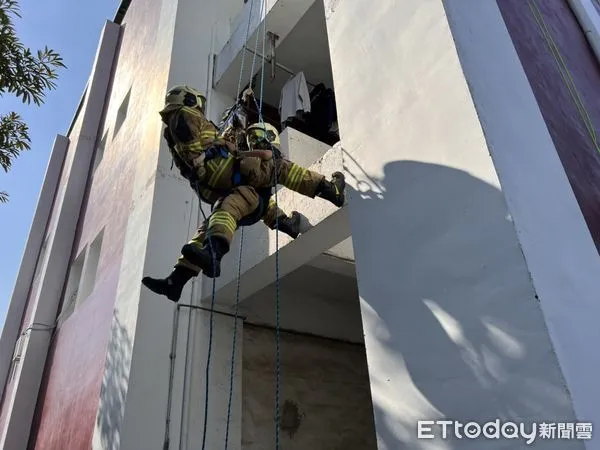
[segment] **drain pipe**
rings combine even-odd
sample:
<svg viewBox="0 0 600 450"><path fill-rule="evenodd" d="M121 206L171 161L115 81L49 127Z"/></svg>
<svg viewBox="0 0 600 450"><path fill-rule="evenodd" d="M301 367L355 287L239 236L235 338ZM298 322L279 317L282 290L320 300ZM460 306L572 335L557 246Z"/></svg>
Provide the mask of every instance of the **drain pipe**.
<svg viewBox="0 0 600 450"><path fill-rule="evenodd" d="M188 366L191 331L193 327L191 309L205 309L191 304L178 304L174 312L172 337L171 340L170 369L168 391L165 434L163 450L168 450L170 445L170 429L172 412L174 376L179 327L180 311L183 306L190 309L188 317L186 342L185 347L185 363L183 377L183 395L181 401L179 440L179 449L181 449L183 439L186 410L188 392ZM215 41L215 22L211 29L210 51L208 56L207 73L206 98L206 111L210 111L210 107L212 103L212 84L214 77L214 71L216 55L214 51ZM201 286L201 282L200 277L195 277L192 281L190 303L193 303ZM197 224L201 222L202 206L201 202L198 203Z"/></svg>
<svg viewBox="0 0 600 450"><path fill-rule="evenodd" d="M169 450L170 446L170 431L173 387L174 382L175 364L177 354L178 336L178 332L180 317L180 312L182 308L190 309L188 320L191 318L191 313L195 310L199 310L207 312L211 312L232 318L236 318L235 314L206 307L189 304L178 304L174 311L173 318L173 329L171 342L170 363L168 391L168 396L165 437L163 446L163 450ZM188 326L186 348L186 366L184 370L184 401L186 396L185 390L187 369L187 358L188 360L187 350L189 346L190 334L190 326ZM245 316L238 314L236 319L246 320ZM181 448L181 437L183 433L180 433L180 444L179 448ZM182 419L183 422L183 414Z"/></svg>
<svg viewBox="0 0 600 450"><path fill-rule="evenodd" d="M175 364L178 336L180 307L179 305L174 309L173 320L173 327L170 357L170 371L168 389L168 396L167 411L165 435L163 450L168 450L170 443L170 431L171 415L172 399Z"/></svg>
<svg viewBox="0 0 600 450"><path fill-rule="evenodd" d="M600 64L600 8L598 8L593 4L593 0L567 0L585 34L586 37L594 53L599 64Z"/></svg>
<svg viewBox="0 0 600 450"><path fill-rule="evenodd" d="M276 42L280 39L278 35L272 32L268 32L267 35L269 40L270 46L270 52L271 74L271 81L275 80L276 74L277 63L276 56Z"/></svg>

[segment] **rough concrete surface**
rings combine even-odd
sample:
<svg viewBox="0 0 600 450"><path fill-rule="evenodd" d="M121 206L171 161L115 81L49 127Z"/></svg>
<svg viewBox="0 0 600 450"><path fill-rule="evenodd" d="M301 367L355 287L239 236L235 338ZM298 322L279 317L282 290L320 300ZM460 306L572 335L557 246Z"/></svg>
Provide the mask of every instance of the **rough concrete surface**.
<svg viewBox="0 0 600 450"><path fill-rule="evenodd" d="M343 343L317 338L281 333L281 447L290 450L375 450L376 446L372 409L364 347L360 345ZM274 448L275 430L273 418L275 414L275 335L273 330L245 326L244 333L242 444L242 450L262 450Z"/></svg>

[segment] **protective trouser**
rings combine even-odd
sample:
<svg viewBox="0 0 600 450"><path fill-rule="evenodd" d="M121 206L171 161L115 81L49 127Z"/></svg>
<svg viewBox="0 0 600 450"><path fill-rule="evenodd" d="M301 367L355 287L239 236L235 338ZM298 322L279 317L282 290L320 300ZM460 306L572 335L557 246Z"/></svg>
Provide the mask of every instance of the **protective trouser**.
<svg viewBox="0 0 600 450"><path fill-rule="evenodd" d="M270 197L267 208L264 215L263 214L262 220L266 226L271 229L275 229L276 225L276 218L286 217L286 213L281 209L277 205L275 199L271 198Z"/></svg>
<svg viewBox="0 0 600 450"><path fill-rule="evenodd" d="M322 175L304 168L288 160L282 159L275 159L263 160L257 157L240 157L239 170L243 185L234 187L232 182L235 168L233 158L215 158L207 163L206 179L205 183L217 189L231 189L230 193L216 204L215 208L208 221L206 236L220 238L229 244L241 219L250 214L259 206L259 195L256 190L281 184L289 189L314 199L318 189L325 177Z"/></svg>
<svg viewBox="0 0 600 450"><path fill-rule="evenodd" d="M262 220L268 228L275 229L277 218L286 217L285 212L278 207L274 199L270 198L267 208L262 218ZM197 246L202 247L205 241L209 221L208 219L203 221L192 238L189 243ZM192 270L196 276L201 272L201 268L188 261L182 254L178 259L175 267L180 266Z"/></svg>
<svg viewBox="0 0 600 450"><path fill-rule="evenodd" d="M275 159L263 160L258 157L241 156L236 163L236 158L232 156L226 157L217 156L204 163L204 178L203 183L207 190L218 191L228 191L235 187L234 176L237 171L242 177L237 185L247 185L258 189L272 187L277 183L297 192L310 197L314 197L318 186L324 176L304 168L286 159ZM274 172L277 166L277 174Z"/></svg>

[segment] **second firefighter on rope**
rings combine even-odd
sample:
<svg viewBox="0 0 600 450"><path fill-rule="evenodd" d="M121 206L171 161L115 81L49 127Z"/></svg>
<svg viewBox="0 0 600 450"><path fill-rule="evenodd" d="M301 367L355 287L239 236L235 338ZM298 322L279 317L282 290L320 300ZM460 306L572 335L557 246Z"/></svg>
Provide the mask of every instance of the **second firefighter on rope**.
<svg viewBox="0 0 600 450"><path fill-rule="evenodd" d="M220 260L228 252L236 229L249 217L262 218L268 224L269 218L264 216L270 209L274 216L279 212L271 202L271 208L267 208L272 189L276 182L294 191L312 198L319 196L340 207L344 204L345 179L342 173L336 172L329 181L322 175L304 168L288 160L273 157L273 148L279 149L279 136L276 129L268 123L255 124L247 128L248 152L239 153L231 143L219 136L217 127L205 117L205 97L196 90L187 86L176 86L167 91L165 108L160 112L163 121L167 126L165 133L175 163L201 198L214 206L213 212L194 238L182 247L182 256L170 275L163 279L145 277L142 281L148 288L177 302L184 285L201 271L207 276L212 278L220 276Z"/></svg>

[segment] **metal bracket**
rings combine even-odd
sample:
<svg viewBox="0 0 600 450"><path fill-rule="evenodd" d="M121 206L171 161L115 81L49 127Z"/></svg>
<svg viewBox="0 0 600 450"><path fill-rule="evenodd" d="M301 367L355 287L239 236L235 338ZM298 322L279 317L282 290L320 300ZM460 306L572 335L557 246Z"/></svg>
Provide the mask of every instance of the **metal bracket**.
<svg viewBox="0 0 600 450"><path fill-rule="evenodd" d="M276 65L277 67L276 58L276 43L279 39L278 35L272 32L267 32L267 36L269 40L270 48L270 58L269 58L271 65L271 76L270 78L272 82L275 79L276 73Z"/></svg>

